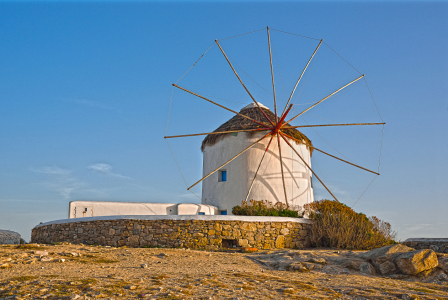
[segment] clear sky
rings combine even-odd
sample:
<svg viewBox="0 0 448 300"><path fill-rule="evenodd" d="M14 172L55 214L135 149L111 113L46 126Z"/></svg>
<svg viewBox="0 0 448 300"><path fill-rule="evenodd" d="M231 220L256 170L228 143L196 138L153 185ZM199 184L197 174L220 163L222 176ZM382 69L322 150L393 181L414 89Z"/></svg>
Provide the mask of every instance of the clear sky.
<svg viewBox="0 0 448 300"><path fill-rule="evenodd" d="M448 2L306 2L111 2L2 2L0 6L0 229L13 229L29 240L32 227L39 223L67 217L69 200L102 200L166 202L198 202L197 198L188 192L164 138L173 83L177 81L213 43L214 39L221 39L256 30L270 28L324 40L294 100L296 113L359 76L357 70L364 74L382 117L386 123L382 140L382 127L308 129L303 131L318 148L378 171L379 148L382 141L380 174L357 202L357 200L375 176L318 154L313 155L313 166L341 201L368 215L374 215L391 223L401 240L411 237L448 237L448 87ZM237 111L251 102L239 84L215 45L177 84L209 96ZM269 61L266 30L220 42L236 65L243 79L258 101L272 108ZM360 81L313 109L294 124L381 122L364 80ZM271 30L277 96L283 105L318 41ZM174 90L168 134L182 134L212 131L233 115L179 90ZM188 184L192 184L202 176L200 137L169 142ZM317 199L330 197L315 180L315 194ZM341 60L328 46L350 63L356 70ZM193 191L200 196L199 186Z"/></svg>

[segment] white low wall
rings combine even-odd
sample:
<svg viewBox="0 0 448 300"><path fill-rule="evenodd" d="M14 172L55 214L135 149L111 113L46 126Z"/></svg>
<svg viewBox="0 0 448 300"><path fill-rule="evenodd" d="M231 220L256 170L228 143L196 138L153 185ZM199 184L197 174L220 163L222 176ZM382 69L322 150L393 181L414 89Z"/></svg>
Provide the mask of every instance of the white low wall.
<svg viewBox="0 0 448 300"><path fill-rule="evenodd" d="M151 203L129 202L117 202L95 201L71 201L69 204L69 212L68 219L77 218L93 217L102 216L137 215L197 215L202 212L205 215L214 215L218 213L217 207L203 204L181 203Z"/></svg>

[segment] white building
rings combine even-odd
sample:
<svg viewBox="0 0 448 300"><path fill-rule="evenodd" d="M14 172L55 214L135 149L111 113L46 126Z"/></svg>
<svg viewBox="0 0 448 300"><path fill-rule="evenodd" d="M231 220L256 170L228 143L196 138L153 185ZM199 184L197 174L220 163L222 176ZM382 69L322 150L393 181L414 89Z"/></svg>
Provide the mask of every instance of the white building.
<svg viewBox="0 0 448 300"><path fill-rule="evenodd" d="M202 183L202 203L218 207L220 214L231 214L233 206L240 205L245 198L270 138L268 137L207 178ZM224 134L208 135L202 143L203 159L203 176L207 175L266 134L266 132L244 132ZM302 206L307 203L314 201L311 172L285 141L281 139L280 145L281 149L286 190L289 205ZM262 200L267 200L274 204L278 202L285 202L277 138L275 136L265 156L258 173L257 178L247 199ZM311 168L311 153L312 145L310 140L296 129L287 129L287 134L304 142L299 144L289 138L288 140L291 144ZM214 131L223 131L258 128L257 124L243 117L236 115ZM249 116L253 119L268 124L254 103L242 108L240 113ZM261 105L268 116L274 121L275 115L266 107Z"/></svg>
<svg viewBox="0 0 448 300"><path fill-rule="evenodd" d="M219 212L217 208L210 205L186 203L151 203L129 202L117 202L95 201L71 201L69 204L69 219L75 218L107 216L132 215L211 215L215 215Z"/></svg>

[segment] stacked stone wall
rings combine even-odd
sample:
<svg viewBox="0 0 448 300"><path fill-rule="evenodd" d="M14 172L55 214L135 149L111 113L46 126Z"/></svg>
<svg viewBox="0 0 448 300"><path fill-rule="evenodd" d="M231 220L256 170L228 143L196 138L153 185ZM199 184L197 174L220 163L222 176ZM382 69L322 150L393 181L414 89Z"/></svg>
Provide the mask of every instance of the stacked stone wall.
<svg viewBox="0 0 448 300"><path fill-rule="evenodd" d="M423 238L419 239L413 238L414 239L409 239L403 242L402 243L407 246L416 249L430 249L436 252L441 253L448 253L448 238L441 239Z"/></svg>
<svg viewBox="0 0 448 300"><path fill-rule="evenodd" d="M255 247L259 249L284 248L302 248L308 246L309 241L308 234L309 224L294 222L263 222L207 220L143 220L120 219L116 220L104 220L72 222L66 223L43 225L33 229L31 241L35 243L43 243L50 244L58 242L64 242L118 246L141 247L147 246L154 247L183 247L195 249L217 250L223 246L232 245L243 247Z"/></svg>

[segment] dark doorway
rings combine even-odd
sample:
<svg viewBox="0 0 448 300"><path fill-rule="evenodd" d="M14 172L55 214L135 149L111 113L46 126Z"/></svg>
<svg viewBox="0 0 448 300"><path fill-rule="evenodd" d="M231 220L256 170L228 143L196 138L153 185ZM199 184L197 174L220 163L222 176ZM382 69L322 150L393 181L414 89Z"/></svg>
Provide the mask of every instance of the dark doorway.
<svg viewBox="0 0 448 300"><path fill-rule="evenodd" d="M222 239L222 248L232 248L236 247L236 240L232 239Z"/></svg>

